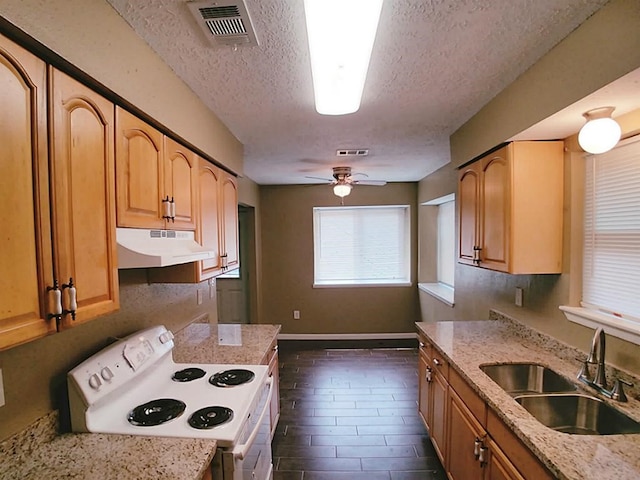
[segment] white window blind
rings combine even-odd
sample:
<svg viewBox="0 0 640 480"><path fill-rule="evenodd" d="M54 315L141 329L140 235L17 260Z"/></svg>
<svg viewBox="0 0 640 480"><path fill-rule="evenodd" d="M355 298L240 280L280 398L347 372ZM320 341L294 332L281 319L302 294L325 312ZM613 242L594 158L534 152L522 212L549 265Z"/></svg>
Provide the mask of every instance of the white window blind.
<svg viewBox="0 0 640 480"><path fill-rule="evenodd" d="M596 309L640 323L640 138L622 143L610 152L588 157L585 191L585 216L583 282L583 307Z"/></svg>
<svg viewBox="0 0 640 480"><path fill-rule="evenodd" d="M454 275L456 260L456 255L455 248L456 244L455 237L455 202L451 201L438 205L438 218L437 222L438 240L437 278L438 282L454 287Z"/></svg>
<svg viewBox="0 0 640 480"><path fill-rule="evenodd" d="M314 282L315 286L330 285L403 284L411 282L409 276L410 248L410 210L408 205L394 206L352 207L314 207Z"/></svg>

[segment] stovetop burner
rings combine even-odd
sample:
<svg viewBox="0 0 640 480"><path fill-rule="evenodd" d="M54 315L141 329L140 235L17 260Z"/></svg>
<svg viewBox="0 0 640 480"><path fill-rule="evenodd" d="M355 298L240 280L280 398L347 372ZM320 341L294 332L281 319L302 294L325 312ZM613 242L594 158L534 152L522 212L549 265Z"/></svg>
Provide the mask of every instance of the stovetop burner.
<svg viewBox="0 0 640 480"><path fill-rule="evenodd" d="M252 371L244 369L232 369L216 373L210 377L209 381L212 385L220 387L226 387L237 386L252 381L256 375Z"/></svg>
<svg viewBox="0 0 640 480"><path fill-rule="evenodd" d="M185 403L179 400L173 399L156 399L136 407L129 413L127 419L132 425L139 426L155 426L165 423L182 415L186 407Z"/></svg>
<svg viewBox="0 0 640 480"><path fill-rule="evenodd" d="M218 406L210 406L198 410L191 415L188 421L189 425L197 429L210 429L223 424L229 421L233 418L233 410L226 407Z"/></svg>
<svg viewBox="0 0 640 480"><path fill-rule="evenodd" d="M172 377L172 380L178 382L188 382L204 377L206 373L203 369L195 367L190 367L175 372Z"/></svg>

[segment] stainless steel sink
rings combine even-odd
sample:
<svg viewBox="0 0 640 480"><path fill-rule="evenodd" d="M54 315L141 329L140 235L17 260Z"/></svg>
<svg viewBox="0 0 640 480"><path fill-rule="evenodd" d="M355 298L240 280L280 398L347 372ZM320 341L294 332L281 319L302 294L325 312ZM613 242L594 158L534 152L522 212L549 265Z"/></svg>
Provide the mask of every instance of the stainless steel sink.
<svg viewBox="0 0 640 480"><path fill-rule="evenodd" d="M480 369L504 390L512 396L526 394L565 392L570 392L577 391L576 385L554 371L542 365L533 363L509 363L505 364L495 364L481 365Z"/></svg>
<svg viewBox="0 0 640 480"><path fill-rule="evenodd" d="M640 433L640 423L631 418L595 397L577 394L547 394L545 395L530 395L518 396L514 399L519 403L539 421L546 426L563 433L587 435L604 435Z"/></svg>

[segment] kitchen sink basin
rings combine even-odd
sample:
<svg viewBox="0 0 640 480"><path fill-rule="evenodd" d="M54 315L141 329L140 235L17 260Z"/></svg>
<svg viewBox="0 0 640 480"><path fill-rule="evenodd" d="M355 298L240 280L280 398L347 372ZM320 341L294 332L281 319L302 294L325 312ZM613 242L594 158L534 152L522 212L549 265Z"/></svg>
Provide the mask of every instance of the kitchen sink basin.
<svg viewBox="0 0 640 480"><path fill-rule="evenodd" d="M578 394L549 394L545 395L528 395L513 397L520 404L539 421L546 426L560 432L572 434L591 435L603 435L640 433L640 423L631 418L595 397Z"/></svg>
<svg viewBox="0 0 640 480"><path fill-rule="evenodd" d="M504 390L512 396L526 394L563 392L572 392L578 389L573 383L549 368L539 364L531 363L509 363L507 364L493 364L480 366L480 369Z"/></svg>

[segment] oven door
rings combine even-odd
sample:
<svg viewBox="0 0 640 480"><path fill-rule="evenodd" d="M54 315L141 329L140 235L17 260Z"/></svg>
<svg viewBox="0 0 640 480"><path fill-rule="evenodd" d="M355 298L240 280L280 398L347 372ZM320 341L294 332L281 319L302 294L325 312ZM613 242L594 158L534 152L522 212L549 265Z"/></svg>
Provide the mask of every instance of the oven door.
<svg viewBox="0 0 640 480"><path fill-rule="evenodd" d="M213 477L225 480L272 480L273 474L271 444L271 431L269 410L273 391L273 380L270 376L261 392L260 399L247 421L240 439L240 443L232 448L226 449L218 449L214 463L214 467L221 475Z"/></svg>

